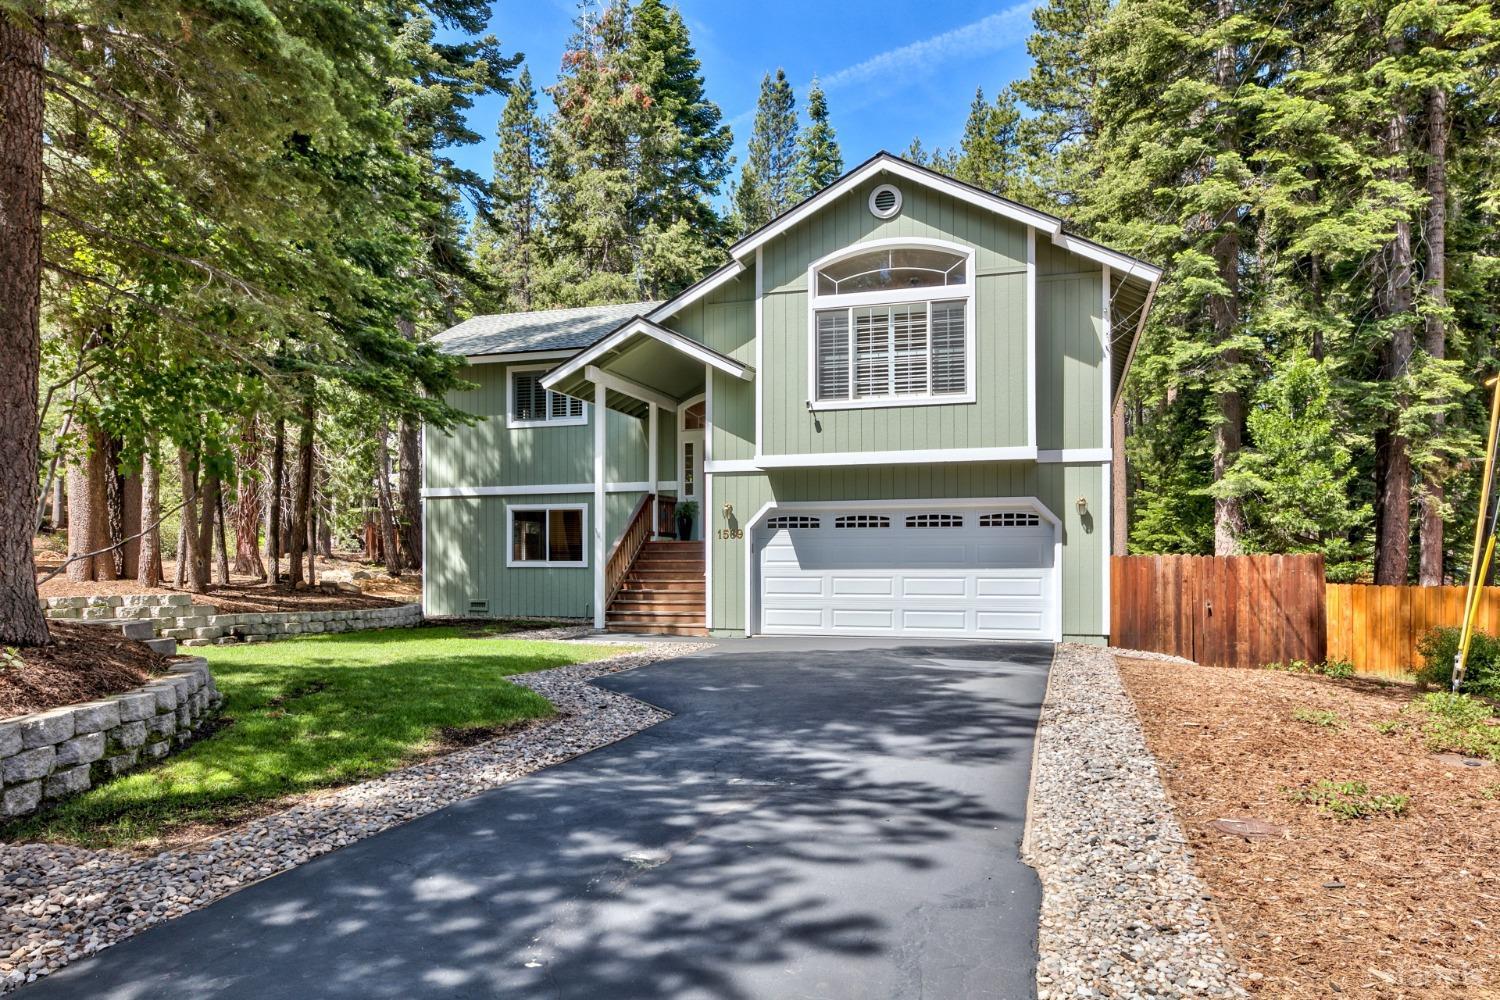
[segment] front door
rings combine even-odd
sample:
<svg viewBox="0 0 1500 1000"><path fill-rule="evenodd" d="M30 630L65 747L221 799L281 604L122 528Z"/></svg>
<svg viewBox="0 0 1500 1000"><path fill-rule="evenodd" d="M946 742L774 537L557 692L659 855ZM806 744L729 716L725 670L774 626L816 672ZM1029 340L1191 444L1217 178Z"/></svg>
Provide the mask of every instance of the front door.
<svg viewBox="0 0 1500 1000"><path fill-rule="evenodd" d="M679 488L678 493L679 503L692 502L699 508L693 518L692 538L701 538L703 477L704 425L704 404L700 401L685 408L681 414L679 428Z"/></svg>

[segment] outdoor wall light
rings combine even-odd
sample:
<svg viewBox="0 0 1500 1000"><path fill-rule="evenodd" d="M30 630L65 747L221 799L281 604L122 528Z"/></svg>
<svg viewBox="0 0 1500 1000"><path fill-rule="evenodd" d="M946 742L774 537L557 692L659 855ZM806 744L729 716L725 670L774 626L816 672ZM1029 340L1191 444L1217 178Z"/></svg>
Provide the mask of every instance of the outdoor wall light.
<svg viewBox="0 0 1500 1000"><path fill-rule="evenodd" d="M1087 498L1083 496L1079 496L1075 503L1079 515L1082 516L1088 512L1088 505Z"/></svg>
<svg viewBox="0 0 1500 1000"><path fill-rule="evenodd" d="M722 516L727 521L732 519L734 511L732 503L725 503L722 508Z"/></svg>

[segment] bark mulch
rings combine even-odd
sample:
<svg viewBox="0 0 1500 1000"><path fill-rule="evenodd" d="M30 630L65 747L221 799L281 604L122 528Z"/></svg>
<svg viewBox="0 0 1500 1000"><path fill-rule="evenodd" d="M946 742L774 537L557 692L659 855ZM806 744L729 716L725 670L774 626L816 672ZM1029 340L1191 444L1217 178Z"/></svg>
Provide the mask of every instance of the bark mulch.
<svg viewBox="0 0 1500 1000"><path fill-rule="evenodd" d="M1416 694L1413 688L1259 671L1191 666L1119 657L1121 674L1140 714L1145 734L1237 956L1248 971L1243 984L1257 996L1298 998L1348 995L1391 997L1498 997L1500 989L1500 766L1470 767L1428 752L1409 735L1382 735L1374 725L1393 718ZM1343 821L1288 798L1287 790L1323 781L1364 781L1371 792L1410 795L1409 807L1401 816ZM1254 839L1219 832L1208 825L1221 818L1252 818L1285 829L1281 835ZM1337 713L1329 726L1293 719L1319 712Z"/></svg>
<svg viewBox="0 0 1500 1000"><path fill-rule="evenodd" d="M172 661L139 642L123 638L117 631L62 621L48 622L54 644L43 647L28 647L0 652L0 719L96 699L133 688L164 672Z"/></svg>
<svg viewBox="0 0 1500 1000"><path fill-rule="evenodd" d="M405 577L392 583L410 588L411 595L392 590L382 581L375 586L381 593L327 593L320 590L291 590L282 585L273 586L247 579L238 580L228 585L212 585L205 594L192 594L195 603L211 605L224 614L325 610L348 610L387 607L410 603L420 599L419 576L409 580ZM131 580L74 582L60 576L40 586L41 597L86 596L103 596L183 592L168 587L146 588Z"/></svg>

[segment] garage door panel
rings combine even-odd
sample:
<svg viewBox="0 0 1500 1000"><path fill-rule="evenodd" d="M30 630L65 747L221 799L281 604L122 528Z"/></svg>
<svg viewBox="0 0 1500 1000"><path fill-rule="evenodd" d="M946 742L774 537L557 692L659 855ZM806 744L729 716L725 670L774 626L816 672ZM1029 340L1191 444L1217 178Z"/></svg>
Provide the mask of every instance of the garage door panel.
<svg viewBox="0 0 1500 1000"><path fill-rule="evenodd" d="M997 508L943 509L962 516L962 527L905 528L906 517L925 512L896 506L860 512L889 518L890 528L838 528L834 511L821 514L822 527L757 533L760 607L759 630L766 633L805 634L826 631L850 634L1050 639L1056 636L1058 617L1053 532L1050 524L981 523L981 515Z"/></svg>
<svg viewBox="0 0 1500 1000"><path fill-rule="evenodd" d="M834 597L856 596L891 597L895 595L895 581L890 575L862 576L840 576L831 577L830 595Z"/></svg>

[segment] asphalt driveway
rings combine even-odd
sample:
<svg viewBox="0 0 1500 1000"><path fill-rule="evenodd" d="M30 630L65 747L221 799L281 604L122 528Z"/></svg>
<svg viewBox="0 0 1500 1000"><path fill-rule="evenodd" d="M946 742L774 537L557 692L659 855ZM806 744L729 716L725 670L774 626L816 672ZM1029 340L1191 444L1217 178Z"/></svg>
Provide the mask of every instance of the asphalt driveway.
<svg viewBox="0 0 1500 1000"><path fill-rule="evenodd" d="M623 742L479 796L313 861L141 935L20 991L21 998L400 998L429 997L1022 998L1032 996L1039 882L1018 859L1035 726L1053 651L1044 645L762 639L726 643L713 650L607 678L602 684L674 711L674 718Z"/></svg>

